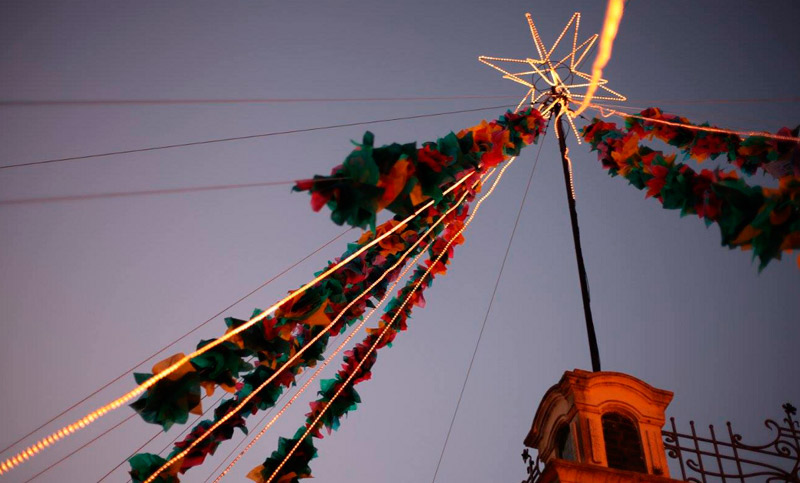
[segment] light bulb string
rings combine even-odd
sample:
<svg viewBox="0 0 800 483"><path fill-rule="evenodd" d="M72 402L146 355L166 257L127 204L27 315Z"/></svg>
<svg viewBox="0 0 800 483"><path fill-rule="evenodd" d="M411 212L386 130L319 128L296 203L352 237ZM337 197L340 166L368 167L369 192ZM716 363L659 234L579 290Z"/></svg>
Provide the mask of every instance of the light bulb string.
<svg viewBox="0 0 800 483"><path fill-rule="evenodd" d="M182 451L174 456L146 479L143 483L150 483L162 472L167 468L190 452L193 448L207 437L217 428L240 410L262 389L279 375L284 369L288 367L310 347L333 327L336 322L345 314L350 307L367 294L379 283L404 261L429 233L444 220L446 216L460 205L470 192L465 192L459 201L434 222L423 235L416 241L412 245L394 265L388 269L375 281L353 300L338 314L336 318L305 345L264 382L244 399L232 410L220 419ZM394 227L385 234L375 239L371 244L381 240L401 226L405 225L410 218ZM473 175L474 171L463 178L444 193L445 195ZM434 202L431 201L418 210L417 214L431 206ZM246 324L225 335L241 332ZM339 264L350 261L354 256L352 255ZM480 179L475 185L480 184Z"/></svg>
<svg viewBox="0 0 800 483"><path fill-rule="evenodd" d="M84 428L106 414L122 406L177 370L182 365L187 363L192 359L210 350L251 327L276 311L280 306L304 293L308 289L386 238L418 216L434 204L436 200L429 200L414 212L399 223L311 280L247 322L180 359L159 373L154 375L138 386L124 395L105 405L93 411L82 418L58 430L22 451L0 463L0 475L6 473L29 459L56 442ZM477 171L471 171L442 192L444 197L473 176ZM297 358L302 352L295 354Z"/></svg>
<svg viewBox="0 0 800 483"><path fill-rule="evenodd" d="M389 323L386 324L375 341L361 359L356 367L330 400L325 405L297 442L276 468L266 483L271 483L284 465L308 436L331 405L352 380L380 342L383 337L407 304L411 297L441 259L448 251L453 242L458 239L469 225L478 211L483 201L490 196L503 176L506 169L512 165L517 156L514 156L503 166L491 187L477 202L475 208L459 231L450 239L434 261L415 284L409 294L404 300Z"/></svg>

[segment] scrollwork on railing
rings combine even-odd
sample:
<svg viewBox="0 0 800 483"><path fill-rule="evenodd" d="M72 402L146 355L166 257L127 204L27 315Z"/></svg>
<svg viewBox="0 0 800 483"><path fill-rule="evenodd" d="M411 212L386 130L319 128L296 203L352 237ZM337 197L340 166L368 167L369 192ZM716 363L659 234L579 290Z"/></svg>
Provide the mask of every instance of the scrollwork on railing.
<svg viewBox="0 0 800 483"><path fill-rule="evenodd" d="M731 480L742 481L758 478L758 481L775 482L800 483L800 424L794 420L797 410L792 404L787 403L782 406L786 415L782 425L772 420L765 420L765 426L776 434L771 441L762 445L750 445L742 443L742 435L734 433L730 422L726 423L728 434L728 440L718 439L713 425L709 425L710 437L702 437L697 435L694 422L690 421L691 435L677 432L674 418L670 418L671 430L662 431L665 449L669 457L677 460L683 480L698 483L706 483L709 477L723 481Z"/></svg>
<svg viewBox="0 0 800 483"><path fill-rule="evenodd" d="M527 448L522 451L522 457L523 461L527 464L527 473L528 475L526 479L521 482L524 483L533 483L537 481L541 475L542 469L540 460L538 454L536 458L532 458L529 453Z"/></svg>

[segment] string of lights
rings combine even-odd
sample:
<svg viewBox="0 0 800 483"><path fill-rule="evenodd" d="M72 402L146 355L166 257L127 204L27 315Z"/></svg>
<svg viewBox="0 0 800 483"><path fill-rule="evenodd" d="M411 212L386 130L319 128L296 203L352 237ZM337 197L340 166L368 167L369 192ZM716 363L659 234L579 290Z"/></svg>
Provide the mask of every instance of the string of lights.
<svg viewBox="0 0 800 483"><path fill-rule="evenodd" d="M421 284L449 249L453 242L459 238L474 218L484 200L491 195L506 171L515 161L516 156L509 159L500 171L489 190L478 200L474 209L458 232L451 238L436 258L434 262L430 264L422 276L416 283L390 321L383 329L347 379L325 405L311 424L276 468L266 483L271 483L284 465L294 453L302 442L314 428L321 418L341 393L350 383L374 350L388 330L393 324L405 306ZM143 483L150 483L150 479Z"/></svg>
<svg viewBox="0 0 800 483"><path fill-rule="evenodd" d="M359 323L331 354L320 366L308 380L297 390L293 396L280 410L255 436L248 444L215 479L213 483L218 483L240 460L257 442L296 400L319 375L322 371L362 328L371 317L393 293L395 288L404 277L410 269L416 265L419 259L425 252L423 250L414 257L376 305Z"/></svg>
<svg viewBox="0 0 800 483"><path fill-rule="evenodd" d="M122 406L177 370L182 365L187 363L193 358L204 353L245 330L272 314L282 305L294 298L299 296L315 284L357 257L362 253L392 234L434 204L435 200L430 200L402 221L336 264L331 267L297 290L291 293L242 325L207 344L201 348L182 358L122 396L91 412L82 418L62 428L0 463L0 475L6 473L29 459L56 442L82 429L91 424L99 418ZM444 196L475 175L473 171L443 191ZM287 364L291 363L310 346L312 342L301 348Z"/></svg>
<svg viewBox="0 0 800 483"><path fill-rule="evenodd" d="M351 231L351 227L333 238L309 254L289 266L260 285L190 330L146 358L140 361L121 374L117 376L80 400L5 447L0 452L6 451L51 423L77 407L122 378L126 376L144 364L165 351L212 321L288 272L324 249Z"/></svg>
<svg viewBox="0 0 800 483"><path fill-rule="evenodd" d="M229 412L223 416L181 452L172 457L146 479L143 483L149 483L155 480L161 472L188 454L191 450L231 417L237 413L256 395L301 355L320 338L328 332L348 310L395 269L403 263L414 249L444 220L447 215L458 207L464 200L469 193L464 193L457 203L438 218L419 239L415 241L401 257L376 280L356 297L323 329L315 337L310 340L259 386L244 398ZM375 238L372 242L337 265L342 265L354 258L368 246L384 238L409 221L409 217L382 236ZM242 327L249 327L254 319L249 322L230 332L225 336L234 335L242 331ZM453 189L462 182L470 178L473 173L469 174L451 187L448 191ZM328 272L332 272L333 268L316 278L322 279ZM434 203L430 202L424 206L425 210ZM295 294L291 294L286 300L293 298ZM271 307L268 311L272 313L275 309ZM303 290L311 286L310 282ZM284 304L284 300L275 305ZM422 207L417 213L421 213Z"/></svg>
<svg viewBox="0 0 800 483"><path fill-rule="evenodd" d="M647 117L636 114L628 113L615 109L603 107L595 104L589 106L598 111L602 117L606 118L615 115L624 118L629 117L644 120L650 122L694 130L724 134L736 135L743 138L744 137L755 136L764 137L781 141L800 142L800 137L779 135L761 131L739 131L713 127L709 126L701 126L657 119Z"/></svg>
<svg viewBox="0 0 800 483"><path fill-rule="evenodd" d="M213 483L218 483L238 462L256 443L269 429L274 423L305 390L308 386L319 374L324 368L349 340L355 335L371 316L375 310L383 304L386 299L395 289L399 282L416 263L423 253L421 252L412 260L378 303L360 323L355 330L350 334L345 342L341 344L316 372L312 376L310 381L308 381L296 392L292 398L268 424L263 428L260 431L236 457L217 477ZM208 482L213 475L241 445L241 443L235 447L211 473L211 475L204 482ZM482 183L492 176L497 168L492 168L487 174L482 177L480 182ZM266 414L259 422L256 426L260 426L263 421L267 416ZM477 186L477 182L473 187Z"/></svg>

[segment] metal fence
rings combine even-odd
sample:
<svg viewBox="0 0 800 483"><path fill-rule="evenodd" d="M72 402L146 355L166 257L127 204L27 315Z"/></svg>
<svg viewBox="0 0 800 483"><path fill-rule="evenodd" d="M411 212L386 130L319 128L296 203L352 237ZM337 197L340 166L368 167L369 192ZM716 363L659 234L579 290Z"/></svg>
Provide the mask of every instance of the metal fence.
<svg viewBox="0 0 800 483"><path fill-rule="evenodd" d="M794 419L798 410L788 402L782 406L786 415L780 423L770 419L765 420L766 427L775 433L773 439L765 444L755 445L745 444L741 435L734 432L730 422L726 423L727 434L719 438L713 425L708 425L709 431L708 436L698 435L693 420L689 424L691 432L687 434L678 432L674 418L670 418L670 429L662 430L666 454L677 461L681 475L672 474L672 478L696 483L719 482L737 482L800 483L800 423ZM529 476L521 483L536 483L544 469L539 457L532 458L526 448L522 455Z"/></svg>

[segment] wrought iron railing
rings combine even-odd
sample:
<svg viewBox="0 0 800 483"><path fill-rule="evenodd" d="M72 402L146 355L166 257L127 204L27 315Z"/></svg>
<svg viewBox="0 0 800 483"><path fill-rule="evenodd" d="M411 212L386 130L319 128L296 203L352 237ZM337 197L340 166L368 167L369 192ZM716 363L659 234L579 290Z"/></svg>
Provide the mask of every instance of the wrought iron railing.
<svg viewBox="0 0 800 483"><path fill-rule="evenodd" d="M693 421L690 422L691 435L677 432L674 418L670 418L671 430L662 431L666 451L668 456L677 460L681 472L680 476L683 480L696 483L712 481L756 481L800 483L800 426L794 418L797 409L788 403L783 405L786 416L781 424L769 419L765 421L765 425L776 434L767 444L757 445L742 444L742 437L733 431L730 422L726 423L728 436L718 439L713 425L709 425L709 437L698 436Z"/></svg>
<svg viewBox="0 0 800 483"><path fill-rule="evenodd" d="M723 439L718 439L713 425L709 425L709 437L704 437L697 434L694 422L690 421L691 434L678 433L674 418L670 418L671 430L662 430L666 454L677 461L680 475L673 474L671 478L697 483L706 483L710 481L737 482L800 483L800 423L794 419L798 410L788 402L783 406L786 416L780 424L770 419L765 420L765 425L775 433L774 439L763 445L750 445L742 443L742 436L734 432L730 422L726 423L728 436ZM526 464L528 477L521 483L536 483L544 469L539 457L532 458L526 448L521 455Z"/></svg>
<svg viewBox="0 0 800 483"><path fill-rule="evenodd" d="M522 457L524 462L526 463L528 477L521 483L533 483L537 481L541 475L543 469L538 454L535 459L531 457L527 448L525 448L522 453Z"/></svg>

